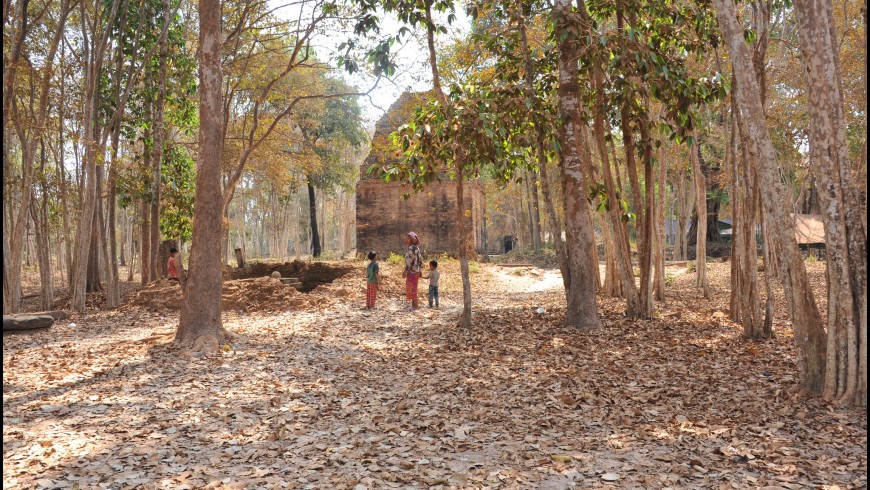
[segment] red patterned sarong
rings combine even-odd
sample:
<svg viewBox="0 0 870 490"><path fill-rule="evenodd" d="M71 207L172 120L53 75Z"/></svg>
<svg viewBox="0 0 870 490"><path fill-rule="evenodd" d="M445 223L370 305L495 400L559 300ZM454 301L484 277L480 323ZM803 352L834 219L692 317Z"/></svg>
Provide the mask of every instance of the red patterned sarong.
<svg viewBox="0 0 870 490"><path fill-rule="evenodd" d="M367 284L366 299L366 308L374 308L377 294L378 286L380 286L377 283L373 284Z"/></svg>
<svg viewBox="0 0 870 490"><path fill-rule="evenodd" d="M408 273L406 277L406 298L412 301L418 299L418 282L420 273Z"/></svg>

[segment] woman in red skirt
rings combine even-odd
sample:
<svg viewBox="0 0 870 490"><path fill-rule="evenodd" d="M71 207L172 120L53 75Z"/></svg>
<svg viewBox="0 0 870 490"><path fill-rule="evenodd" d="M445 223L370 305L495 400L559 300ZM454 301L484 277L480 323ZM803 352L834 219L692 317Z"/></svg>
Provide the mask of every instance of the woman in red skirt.
<svg viewBox="0 0 870 490"><path fill-rule="evenodd" d="M423 261L419 246L420 242L419 238L415 232L408 232L404 238L407 249L405 255L405 267L402 275L406 278L406 297L411 303L410 309L418 309L418 281L421 274L422 265Z"/></svg>

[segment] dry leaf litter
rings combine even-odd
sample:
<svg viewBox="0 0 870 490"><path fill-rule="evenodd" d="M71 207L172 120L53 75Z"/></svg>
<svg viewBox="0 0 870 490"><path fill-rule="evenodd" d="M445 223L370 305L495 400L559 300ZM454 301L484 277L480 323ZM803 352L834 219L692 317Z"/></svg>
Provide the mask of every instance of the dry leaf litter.
<svg viewBox="0 0 870 490"><path fill-rule="evenodd" d="M352 489L427 488L454 489L691 488L842 489L867 487L866 411L841 409L799 396L796 353L780 296L775 339L759 343L742 340L739 327L726 320L728 264L710 263L711 299L702 299L689 272L672 268L668 299L654 321L625 321L620 299L600 298L604 329L586 334L560 325L565 307L558 271L484 265L473 275L475 326L467 331L456 327L462 296L457 263L443 264L441 308L406 312L400 269L385 263L378 310L364 311L364 263L354 263L351 273L306 294L268 278L224 283L224 324L235 337L218 355L193 359L171 343L177 322L178 285L159 282L131 294L123 308L74 316L41 333L3 336L3 488L239 488ZM823 264L810 264L814 283L823 287Z"/></svg>

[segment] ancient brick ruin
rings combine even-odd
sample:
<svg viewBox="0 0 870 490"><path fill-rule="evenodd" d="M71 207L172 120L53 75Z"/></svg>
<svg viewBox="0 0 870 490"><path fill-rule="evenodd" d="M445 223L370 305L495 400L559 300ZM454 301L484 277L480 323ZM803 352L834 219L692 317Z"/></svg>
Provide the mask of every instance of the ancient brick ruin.
<svg viewBox="0 0 870 490"><path fill-rule="evenodd" d="M429 93L404 93L377 123L371 152L360 168L360 180L356 187L356 236L357 250L362 253L373 250L383 255L404 250L403 236L409 231L414 231L420 236L422 247L426 254L448 253L457 254L459 241L457 221L456 184L450 181L430 184L423 192L410 195L410 199L404 200L401 195L411 193L410 186L396 182L387 183L380 179L377 170L398 156L389 152L389 134L405 122L412 112L427 98L433 95ZM468 218L468 226L472 227L472 247L476 253L484 253L486 238L484 211L485 203L483 186L478 182L467 182L465 188L465 201ZM368 172L374 166L374 172Z"/></svg>

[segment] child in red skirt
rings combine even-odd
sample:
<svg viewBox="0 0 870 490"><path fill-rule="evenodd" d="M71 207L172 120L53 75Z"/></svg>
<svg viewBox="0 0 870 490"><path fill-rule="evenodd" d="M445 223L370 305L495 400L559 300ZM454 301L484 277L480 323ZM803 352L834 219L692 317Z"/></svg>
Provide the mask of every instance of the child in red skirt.
<svg viewBox="0 0 870 490"><path fill-rule="evenodd" d="M366 309L374 309L379 281L379 266L377 262L378 256L376 252L372 251L367 254L367 256L370 261L366 269L367 278Z"/></svg>

